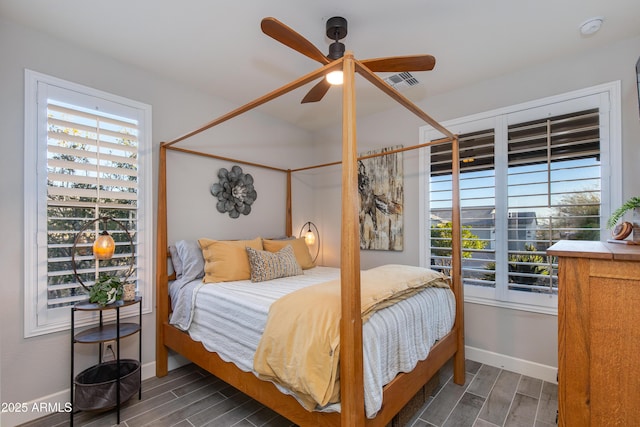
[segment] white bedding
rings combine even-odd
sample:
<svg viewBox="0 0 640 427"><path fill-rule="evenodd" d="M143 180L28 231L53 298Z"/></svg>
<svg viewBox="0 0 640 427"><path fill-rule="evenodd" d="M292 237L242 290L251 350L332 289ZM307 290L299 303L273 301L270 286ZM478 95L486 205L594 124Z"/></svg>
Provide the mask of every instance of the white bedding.
<svg viewBox="0 0 640 427"><path fill-rule="evenodd" d="M235 364L244 371L252 371L254 354L264 328L271 303L280 297L299 288L339 278L340 269L325 267L316 267L304 271L304 275L283 278L265 282L253 283L248 280L203 285L200 280L171 287L170 291L175 308L179 309L172 318L171 323L186 326L192 339L199 341L210 351L216 352L224 360ZM426 358L432 345L447 334L453 326L455 315L455 300L451 290L439 288L427 288L413 297L375 313L363 326L364 379L365 383L365 405L367 417L373 418L382 405L382 386L389 382L400 372L409 372L416 366L417 362ZM318 410L339 410L338 404ZM188 294L179 296L179 287ZM192 304L194 309L193 314L189 313ZM179 308L175 301L182 301Z"/></svg>

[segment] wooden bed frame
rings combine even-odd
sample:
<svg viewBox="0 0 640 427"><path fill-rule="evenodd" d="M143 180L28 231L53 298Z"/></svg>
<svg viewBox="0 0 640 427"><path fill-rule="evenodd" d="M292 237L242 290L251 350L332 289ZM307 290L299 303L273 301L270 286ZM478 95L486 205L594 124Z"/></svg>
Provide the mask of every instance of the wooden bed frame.
<svg viewBox="0 0 640 427"><path fill-rule="evenodd" d="M173 350L300 426L386 426L394 417L449 359L454 358L454 382L462 385L465 380L463 289L461 277L461 239L459 193L459 158L457 137L443 127L405 97L398 93L354 57L347 51L343 57L205 125L172 141L162 143L160 147L158 192L156 285L157 321L156 348L156 376L166 376L168 369L168 349ZM342 321L340 330L341 338L340 357L341 413L308 412L292 397L281 393L272 383L260 380L252 373L245 372L205 349L201 343L192 340L188 334L169 324L170 304L168 293L167 240L167 194L166 173L167 149L281 171L287 173L286 234L292 235L291 194L291 173L298 171L342 163L341 272ZM456 302L455 324L451 332L436 343L425 360L420 362L412 372L400 374L384 387L382 406L374 420L365 417L362 344L362 326L360 300L359 196L357 186L357 169L355 76L356 72L443 134L443 139L396 150L405 151L445 142L452 142L453 205L452 210L452 266L451 273ZM174 147L179 142L226 121L321 77L331 71L340 69L344 72L342 134L342 161L318 166L287 170Z"/></svg>

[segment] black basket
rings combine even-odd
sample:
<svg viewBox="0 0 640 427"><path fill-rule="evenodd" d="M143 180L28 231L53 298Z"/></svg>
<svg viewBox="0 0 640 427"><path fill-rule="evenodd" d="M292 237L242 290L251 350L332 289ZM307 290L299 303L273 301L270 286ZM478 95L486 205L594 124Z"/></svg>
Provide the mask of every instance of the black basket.
<svg viewBox="0 0 640 427"><path fill-rule="evenodd" d="M85 411L105 410L116 406L117 394L118 361L110 361L93 366L83 371L76 376L74 381L75 387L74 409ZM120 404L126 401L140 390L140 362L132 359L120 359Z"/></svg>

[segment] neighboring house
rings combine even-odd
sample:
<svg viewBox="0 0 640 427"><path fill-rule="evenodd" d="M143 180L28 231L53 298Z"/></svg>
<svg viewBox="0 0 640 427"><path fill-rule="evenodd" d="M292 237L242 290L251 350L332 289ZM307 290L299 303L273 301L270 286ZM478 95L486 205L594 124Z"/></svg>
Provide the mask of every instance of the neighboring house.
<svg viewBox="0 0 640 427"><path fill-rule="evenodd" d="M476 207L461 210L461 225L470 227L470 232L480 240L486 241L486 249L493 249L495 229L494 220L494 206L486 206L484 207ZM450 210L442 209L431 209L431 218L432 222L435 220L441 222L446 222L451 221L451 214Z"/></svg>
<svg viewBox="0 0 640 427"><path fill-rule="evenodd" d="M526 245L536 244L536 233L538 229L538 225L536 213L531 211L525 212L516 211L509 213L509 224L508 228L509 232L509 250L525 250Z"/></svg>

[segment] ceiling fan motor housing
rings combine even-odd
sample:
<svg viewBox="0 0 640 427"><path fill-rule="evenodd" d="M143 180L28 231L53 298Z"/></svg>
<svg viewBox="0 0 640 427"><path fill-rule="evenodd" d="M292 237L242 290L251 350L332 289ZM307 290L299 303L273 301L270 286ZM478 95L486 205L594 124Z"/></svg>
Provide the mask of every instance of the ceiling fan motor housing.
<svg viewBox="0 0 640 427"><path fill-rule="evenodd" d="M328 19L326 25L326 33L327 37L335 41L329 47L329 53L328 57L331 59L338 59L344 56L345 49L345 45L338 40L345 38L347 34L347 22L345 18L341 17L333 17Z"/></svg>
<svg viewBox="0 0 640 427"><path fill-rule="evenodd" d="M333 42L329 47L329 53L328 57L333 60L338 59L344 56L345 49L345 45L343 43L337 42Z"/></svg>
<svg viewBox="0 0 640 427"><path fill-rule="evenodd" d="M347 33L347 21L345 18L336 16L331 18L327 20L326 25L326 33L327 37L333 40L337 41L346 37Z"/></svg>

